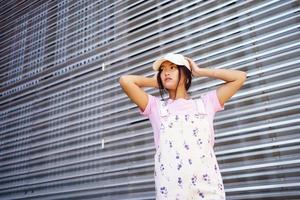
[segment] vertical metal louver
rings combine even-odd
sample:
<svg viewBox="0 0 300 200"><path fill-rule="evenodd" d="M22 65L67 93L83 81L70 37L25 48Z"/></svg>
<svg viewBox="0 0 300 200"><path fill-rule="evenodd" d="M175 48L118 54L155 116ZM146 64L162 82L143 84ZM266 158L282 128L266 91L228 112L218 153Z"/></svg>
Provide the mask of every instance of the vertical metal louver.
<svg viewBox="0 0 300 200"><path fill-rule="evenodd" d="M253 199L291 200L300 199L300 51L300 4L297 0L219 0L215 1L127 0L64 0L32 1L24 0L19 1L1 1L0 16L0 180L0 199L10 200L33 199L78 199L93 200L122 199L126 200L155 199L153 173L154 139L149 121L139 115L137 107L122 92L117 80L123 74L153 75L151 64L160 54L172 51L182 53L194 59L202 67L246 70L248 78L242 89L225 104L225 110L215 115L215 149L223 177L227 198L232 200ZM191 90L193 98L220 85L222 81L202 77L193 79ZM158 96L157 90L146 88L147 92Z"/></svg>

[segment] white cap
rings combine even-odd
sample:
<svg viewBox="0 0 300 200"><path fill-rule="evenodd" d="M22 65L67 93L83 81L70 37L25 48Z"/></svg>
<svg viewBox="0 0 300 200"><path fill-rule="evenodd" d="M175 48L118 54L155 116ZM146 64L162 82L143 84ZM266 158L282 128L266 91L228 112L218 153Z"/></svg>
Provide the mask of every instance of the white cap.
<svg viewBox="0 0 300 200"><path fill-rule="evenodd" d="M172 53L168 53L164 55L156 60L153 64L153 69L156 71L158 71L161 65L164 61L169 61L177 65L182 65L186 66L191 72L191 69L188 60L184 58L184 56L180 54Z"/></svg>

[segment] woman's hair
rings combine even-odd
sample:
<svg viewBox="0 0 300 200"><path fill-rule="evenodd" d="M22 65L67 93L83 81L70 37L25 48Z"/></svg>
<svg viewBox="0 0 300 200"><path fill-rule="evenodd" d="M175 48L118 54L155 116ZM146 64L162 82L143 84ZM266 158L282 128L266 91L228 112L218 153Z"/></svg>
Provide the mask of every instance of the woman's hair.
<svg viewBox="0 0 300 200"><path fill-rule="evenodd" d="M190 88L192 79L191 72L188 68L183 65L177 65L179 72L178 80L176 88L176 92L177 94L177 90L182 74L183 73L186 78L185 84L185 88L188 93L189 93L188 90ZM166 92L167 89L164 88L161 78L161 73L162 71L160 67L157 76L157 80L159 87L159 91L162 99L164 100L163 96L164 92Z"/></svg>

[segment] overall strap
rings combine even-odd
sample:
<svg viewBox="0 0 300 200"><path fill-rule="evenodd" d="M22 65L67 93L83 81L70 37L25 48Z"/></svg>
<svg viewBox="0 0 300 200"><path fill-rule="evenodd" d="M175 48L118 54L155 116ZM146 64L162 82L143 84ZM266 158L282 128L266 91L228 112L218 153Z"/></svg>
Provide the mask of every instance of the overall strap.
<svg viewBox="0 0 300 200"><path fill-rule="evenodd" d="M195 100L196 102L197 109L199 114L206 114L206 111L204 105L203 99L201 97Z"/></svg>
<svg viewBox="0 0 300 200"><path fill-rule="evenodd" d="M167 107L167 102L166 102L162 100L160 100L159 103L159 112L160 116L164 117L162 116L168 116L169 115L169 111Z"/></svg>

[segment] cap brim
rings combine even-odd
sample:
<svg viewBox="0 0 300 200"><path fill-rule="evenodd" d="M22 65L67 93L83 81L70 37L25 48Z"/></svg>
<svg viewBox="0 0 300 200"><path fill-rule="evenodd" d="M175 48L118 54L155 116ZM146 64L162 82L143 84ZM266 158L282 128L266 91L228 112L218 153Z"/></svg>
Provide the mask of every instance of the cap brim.
<svg viewBox="0 0 300 200"><path fill-rule="evenodd" d="M158 71L159 71L159 69L161 65L165 60L166 62L166 59L160 58L162 59L157 59L153 64L153 70Z"/></svg>
<svg viewBox="0 0 300 200"><path fill-rule="evenodd" d="M166 56L158 58L153 64L153 70L158 71L159 71L159 69L161 65L164 61L168 61L173 63L177 65L182 65L186 66L191 72L191 70L188 60L187 61L184 57L182 58L177 58L173 56L172 58L172 56L168 56L168 53Z"/></svg>

